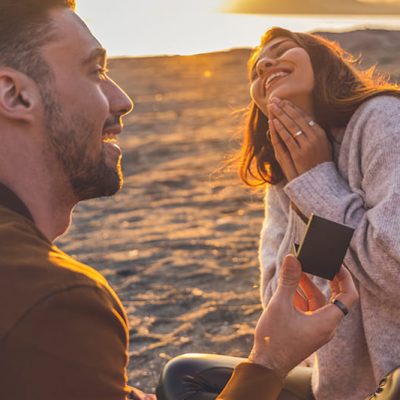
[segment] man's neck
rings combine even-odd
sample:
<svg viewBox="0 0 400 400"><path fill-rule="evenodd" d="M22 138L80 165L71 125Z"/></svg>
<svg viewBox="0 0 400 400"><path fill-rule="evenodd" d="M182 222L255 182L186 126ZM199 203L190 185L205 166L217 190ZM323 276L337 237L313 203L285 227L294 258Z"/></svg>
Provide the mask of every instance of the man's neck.
<svg viewBox="0 0 400 400"><path fill-rule="evenodd" d="M29 211L36 226L49 241L52 242L66 231L70 224L72 210L75 204L71 201L69 202L65 201L69 196L57 196L48 188L42 187L45 185L36 184L33 182L26 183L16 180L1 179L1 182L11 190L19 198Z"/></svg>
<svg viewBox="0 0 400 400"><path fill-rule="evenodd" d="M54 155L45 138L32 128L16 129L6 126L1 130L3 145L0 149L0 181L19 197L31 214L35 224L47 239L52 242L69 228L72 210L77 201L70 184L60 164Z"/></svg>

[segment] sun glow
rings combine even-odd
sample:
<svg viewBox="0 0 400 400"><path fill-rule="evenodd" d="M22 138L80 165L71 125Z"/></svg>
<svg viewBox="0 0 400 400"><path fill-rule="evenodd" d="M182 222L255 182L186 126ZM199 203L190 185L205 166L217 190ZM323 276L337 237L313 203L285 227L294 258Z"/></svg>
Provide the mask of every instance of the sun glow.
<svg viewBox="0 0 400 400"><path fill-rule="evenodd" d="M150 54L155 52L147 49L156 49L156 53L172 53L181 52L186 54L200 52L199 42L204 41L204 36L210 36L210 42L214 36L211 20L218 15L218 10L222 8L227 0L113 0L111 10L109 0L77 0L77 12L87 23L106 48L114 47L113 53L130 55L122 50L137 47L137 54ZM177 48L176 43L181 43Z"/></svg>
<svg viewBox="0 0 400 400"><path fill-rule="evenodd" d="M365 21L358 22L357 18L351 17L339 21L333 16L324 19L283 15L279 16L266 15L262 16L218 13L235 0L113 0L110 4L110 0L77 0L77 12L88 24L95 35L107 50L110 56L126 56L172 54L182 54L186 55L220 50L236 47L246 47L258 45L260 36L271 26L280 26L297 31L307 31L315 29L346 29L351 26L364 25ZM396 18L391 25L398 27L400 18ZM373 20L368 16L369 25Z"/></svg>

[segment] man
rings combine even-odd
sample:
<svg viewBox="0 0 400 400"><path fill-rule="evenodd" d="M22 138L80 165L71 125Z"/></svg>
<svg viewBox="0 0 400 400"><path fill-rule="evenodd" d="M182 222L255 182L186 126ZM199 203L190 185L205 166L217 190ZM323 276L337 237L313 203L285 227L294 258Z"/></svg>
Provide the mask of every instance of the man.
<svg viewBox="0 0 400 400"><path fill-rule="evenodd" d="M115 194L121 188L120 149L112 142L122 129L121 117L132 110L132 102L106 74L106 52L74 12L74 0L1 0L0 5L0 179L1 185L0 230L0 294L1 302L0 325L0 399L9 400L18 399L122 399L131 392L126 383L126 367L128 359L128 335L126 315L118 298L101 275L67 256L51 243L68 228L73 207L81 200Z"/></svg>
<svg viewBox="0 0 400 400"><path fill-rule="evenodd" d="M132 110L132 103L123 91L107 76L105 51L74 12L75 0L0 0L0 257L0 400L98 400L149 399L154 397L127 386L128 343L129 339L126 314L121 303L102 275L68 256L53 245L53 241L69 227L72 208L80 201L116 193L122 186L121 152L114 142L122 127L121 118ZM289 345L285 353L275 346L264 342L265 336L278 337L287 328L281 325L277 332L270 320L282 304L286 304L284 287L287 280L283 279L281 295L276 302L277 308L265 312L257 328L256 343L250 362L266 374L280 377L291 364L328 339L340 317L339 311L331 306L326 326L316 327L310 341L320 338L299 353L298 346ZM236 398L238 394L228 387L223 399ZM347 303L348 308L355 299L354 292ZM288 323L293 320L295 314L290 314ZM302 329L311 328L306 322ZM275 380L271 385L277 390Z"/></svg>

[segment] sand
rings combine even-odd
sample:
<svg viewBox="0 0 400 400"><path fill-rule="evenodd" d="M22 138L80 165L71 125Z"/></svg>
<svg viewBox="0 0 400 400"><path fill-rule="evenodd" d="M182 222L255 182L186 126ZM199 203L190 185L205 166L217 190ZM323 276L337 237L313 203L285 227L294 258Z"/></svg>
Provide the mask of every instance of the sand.
<svg viewBox="0 0 400 400"><path fill-rule="evenodd" d="M93 200L81 204L75 209L72 229L57 242L61 248L81 261L89 264L104 274L119 295L127 310L131 331L129 383L149 392L154 391L161 368L172 356L188 352L204 352L246 356L251 348L253 330L261 309L259 298L259 278L257 254L258 237L263 218L262 191L250 190L241 185L232 168L221 169L239 147L242 111L249 103L246 67L249 49L238 50L186 57L127 58L110 60L111 75L135 101L137 109L125 119L125 128L120 140L124 155L125 187L116 197ZM400 78L400 68L396 65L400 44L400 32L370 31L332 35L352 52L365 52L366 66L379 61L383 71L391 72L395 78Z"/></svg>

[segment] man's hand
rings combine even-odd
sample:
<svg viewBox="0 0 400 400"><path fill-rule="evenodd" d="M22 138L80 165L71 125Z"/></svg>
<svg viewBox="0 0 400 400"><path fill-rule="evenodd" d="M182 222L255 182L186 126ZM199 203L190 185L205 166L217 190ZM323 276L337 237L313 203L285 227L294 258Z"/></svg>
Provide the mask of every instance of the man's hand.
<svg viewBox="0 0 400 400"><path fill-rule="evenodd" d="M302 110L290 101L273 98L268 106L269 133L276 158L280 165L288 181L290 181L306 172L316 166L327 161L332 161L332 147L324 130L309 116Z"/></svg>
<svg viewBox="0 0 400 400"><path fill-rule="evenodd" d="M285 259L281 269L277 290L259 319L256 329L253 349L249 357L250 361L264 366L273 370L281 376L286 376L288 372L332 338L337 327L344 316L343 312L336 306L330 303L326 304L324 296L314 284L301 270L300 262L293 255L288 255ZM331 283L332 298L336 298L349 309L358 299L358 294L349 271L343 267Z"/></svg>
<svg viewBox="0 0 400 400"><path fill-rule="evenodd" d="M129 400L157 400L155 395L150 394L146 394L138 389L134 388L132 388L132 390L130 394Z"/></svg>

